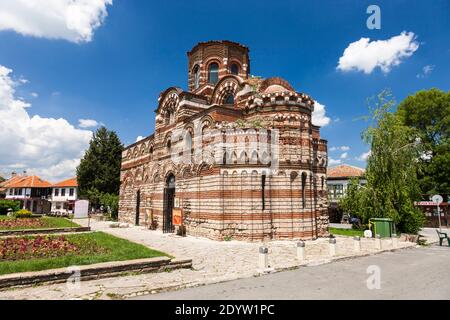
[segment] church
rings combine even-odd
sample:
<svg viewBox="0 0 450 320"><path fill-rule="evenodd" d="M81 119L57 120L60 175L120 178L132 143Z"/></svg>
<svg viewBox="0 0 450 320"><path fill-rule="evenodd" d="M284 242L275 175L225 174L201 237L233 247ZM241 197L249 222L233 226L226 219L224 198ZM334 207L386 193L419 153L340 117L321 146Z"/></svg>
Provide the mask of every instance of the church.
<svg viewBox="0 0 450 320"><path fill-rule="evenodd" d="M327 141L320 138L320 128L311 124L315 101L307 94L296 91L286 80L279 77L263 78L251 76L249 47L230 41L200 42L188 52L188 91L175 87L168 88L160 94L156 111L155 133L125 148L122 157L119 220L165 232L204 237L217 240L235 240L256 241L276 239L314 239L328 235L327 186L326 176L327 160Z"/></svg>

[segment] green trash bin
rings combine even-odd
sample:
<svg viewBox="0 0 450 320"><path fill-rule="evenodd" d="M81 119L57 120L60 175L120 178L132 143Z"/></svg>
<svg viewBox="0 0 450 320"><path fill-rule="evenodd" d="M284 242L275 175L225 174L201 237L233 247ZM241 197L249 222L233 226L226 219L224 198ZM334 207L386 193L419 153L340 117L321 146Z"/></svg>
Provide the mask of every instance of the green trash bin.
<svg viewBox="0 0 450 320"><path fill-rule="evenodd" d="M387 238L392 237L393 234L395 234L395 226L393 220L388 218L373 218L369 220L369 222L373 228L373 236L380 235L381 238Z"/></svg>

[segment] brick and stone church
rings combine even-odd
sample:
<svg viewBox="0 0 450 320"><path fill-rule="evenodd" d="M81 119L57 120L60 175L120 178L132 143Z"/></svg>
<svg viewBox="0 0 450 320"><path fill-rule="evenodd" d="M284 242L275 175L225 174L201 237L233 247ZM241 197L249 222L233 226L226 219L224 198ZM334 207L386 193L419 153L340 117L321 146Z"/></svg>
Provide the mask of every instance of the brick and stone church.
<svg viewBox="0 0 450 320"><path fill-rule="evenodd" d="M327 141L320 138L319 127L312 125L313 99L306 94L298 92L286 81L278 77L264 79L250 76L249 48L231 41L210 41L197 44L188 54L188 91L175 87L168 88L160 94L156 111L155 133L124 149L122 163L119 217L120 221L162 230L167 233L180 233L220 240L310 239L327 235L328 222L326 180L327 154Z"/></svg>

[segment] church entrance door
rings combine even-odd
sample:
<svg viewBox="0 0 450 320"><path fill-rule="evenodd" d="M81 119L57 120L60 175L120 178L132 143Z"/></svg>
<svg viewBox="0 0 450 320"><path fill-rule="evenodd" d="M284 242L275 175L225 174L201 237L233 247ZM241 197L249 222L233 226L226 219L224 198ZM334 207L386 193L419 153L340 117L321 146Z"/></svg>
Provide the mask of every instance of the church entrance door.
<svg viewBox="0 0 450 320"><path fill-rule="evenodd" d="M164 201L163 224L163 233L174 233L173 221L172 220L174 204L175 192L175 176L172 174L167 177L166 184L164 191Z"/></svg>

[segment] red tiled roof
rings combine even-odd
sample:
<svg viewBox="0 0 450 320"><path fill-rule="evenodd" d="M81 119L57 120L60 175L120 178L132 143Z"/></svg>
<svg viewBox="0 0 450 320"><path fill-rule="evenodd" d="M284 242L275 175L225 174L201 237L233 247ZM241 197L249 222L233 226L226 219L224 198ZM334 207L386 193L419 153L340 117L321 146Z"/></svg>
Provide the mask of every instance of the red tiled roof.
<svg viewBox="0 0 450 320"><path fill-rule="evenodd" d="M76 177L54 184L53 187L78 187L77 179Z"/></svg>
<svg viewBox="0 0 450 320"><path fill-rule="evenodd" d="M7 188L49 188L53 185L49 182L41 179L40 177L36 176L17 176L5 181L2 185L2 187Z"/></svg>
<svg viewBox="0 0 450 320"><path fill-rule="evenodd" d="M328 178L344 178L361 177L365 174L365 170L361 168L348 165L338 165L340 166L329 168L327 170L327 174Z"/></svg>

